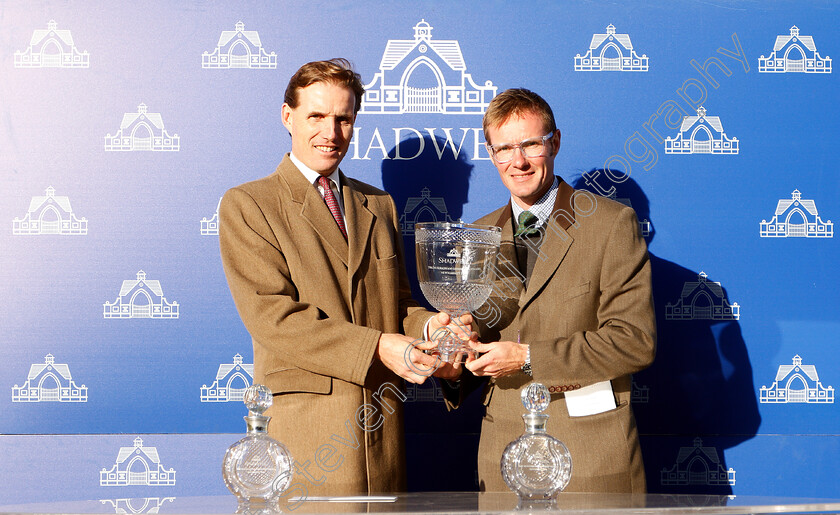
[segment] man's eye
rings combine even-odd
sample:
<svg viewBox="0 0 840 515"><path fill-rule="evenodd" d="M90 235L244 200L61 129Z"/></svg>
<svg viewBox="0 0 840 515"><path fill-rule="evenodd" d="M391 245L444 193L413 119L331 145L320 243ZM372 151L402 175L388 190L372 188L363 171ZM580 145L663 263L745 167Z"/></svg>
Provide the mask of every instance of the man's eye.
<svg viewBox="0 0 840 515"><path fill-rule="evenodd" d="M509 152L511 151L513 147L506 145L502 146L495 147L495 151L499 153Z"/></svg>
<svg viewBox="0 0 840 515"><path fill-rule="evenodd" d="M526 141L521 144L521 146L524 150L533 149L539 147L542 143L538 141Z"/></svg>

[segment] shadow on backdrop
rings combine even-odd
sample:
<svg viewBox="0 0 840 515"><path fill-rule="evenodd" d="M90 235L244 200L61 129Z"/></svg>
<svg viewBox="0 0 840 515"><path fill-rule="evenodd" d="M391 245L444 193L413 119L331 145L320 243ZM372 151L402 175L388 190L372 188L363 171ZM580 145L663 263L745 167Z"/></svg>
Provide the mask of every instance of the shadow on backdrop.
<svg viewBox="0 0 840 515"><path fill-rule="evenodd" d="M457 411L447 412L443 402L443 395L435 378L420 385L406 383L407 400L404 407L405 417L408 491L477 491L477 452L481 421L484 411L476 391ZM414 233L414 224L421 222L451 222L458 221L468 200L469 182L473 166L463 151L456 157L444 138L413 137L402 141L387 154L392 159L382 160L382 183L384 188L394 199L399 214L405 252L405 262L414 299L433 311L420 290L417 278Z"/></svg>
<svg viewBox="0 0 840 515"><path fill-rule="evenodd" d="M736 476L727 466L724 451L755 436L760 420L750 361L737 318L737 306L731 306L725 290L701 271L693 271L651 253L652 286L657 326L657 353L652 367L634 375L633 406L640 434L646 471L648 491L654 493L706 494L729 495ZM573 187L609 197L634 208L644 235L649 247L655 234L648 198L635 181L628 177L620 183L612 182L604 170L594 169L573 181ZM613 172L612 176L623 176L623 172Z"/></svg>

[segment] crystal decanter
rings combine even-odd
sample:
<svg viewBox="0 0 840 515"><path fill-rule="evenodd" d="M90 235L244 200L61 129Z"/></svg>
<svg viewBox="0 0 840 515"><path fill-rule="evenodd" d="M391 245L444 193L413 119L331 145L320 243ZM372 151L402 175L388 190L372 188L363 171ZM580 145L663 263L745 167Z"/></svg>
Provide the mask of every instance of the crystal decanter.
<svg viewBox="0 0 840 515"><path fill-rule="evenodd" d="M291 482L293 458L287 448L267 434L267 427L271 417L262 414L272 405L273 400L271 392L265 385L252 385L245 391L244 402L250 412L245 418L248 434L236 443L229 447L225 454L222 468L224 481L229 490L239 498L240 505L265 505L277 503L280 496L288 489Z"/></svg>
<svg viewBox="0 0 840 515"><path fill-rule="evenodd" d="M545 428L548 415L541 412L547 409L550 401L550 394L547 388L539 383L530 383L521 393L522 402L529 413L522 415L526 428L525 433L507 446L503 453L501 461L501 472L504 480L508 487L520 496L520 502L551 501L570 483L572 465L570 453L567 448L561 441L545 432Z"/></svg>

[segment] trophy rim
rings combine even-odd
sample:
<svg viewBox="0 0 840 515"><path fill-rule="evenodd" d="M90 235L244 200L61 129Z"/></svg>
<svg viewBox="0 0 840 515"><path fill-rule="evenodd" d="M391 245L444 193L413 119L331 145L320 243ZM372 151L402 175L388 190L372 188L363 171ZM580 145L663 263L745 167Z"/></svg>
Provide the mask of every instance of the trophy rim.
<svg viewBox="0 0 840 515"><path fill-rule="evenodd" d="M466 223L460 222L421 222L415 224L415 231L420 230L438 230L459 229L463 229L501 233L501 228L497 226Z"/></svg>

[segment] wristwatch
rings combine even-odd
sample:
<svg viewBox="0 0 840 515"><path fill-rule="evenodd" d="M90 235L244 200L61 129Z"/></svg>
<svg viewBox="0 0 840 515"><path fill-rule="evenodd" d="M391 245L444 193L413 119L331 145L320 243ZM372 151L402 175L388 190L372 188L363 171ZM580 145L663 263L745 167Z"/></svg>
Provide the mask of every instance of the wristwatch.
<svg viewBox="0 0 840 515"><path fill-rule="evenodd" d="M521 368L521 371L529 376L532 376L531 362L530 351L530 346L528 346L526 350L526 358L525 362Z"/></svg>

